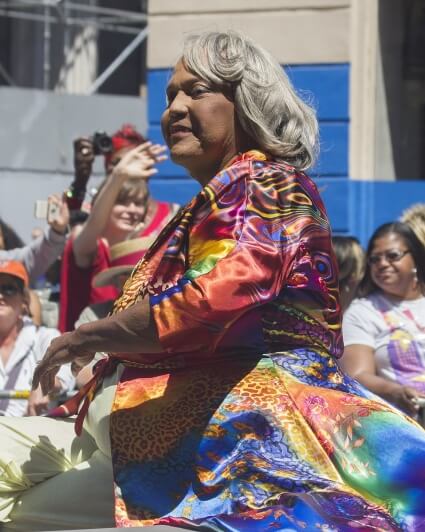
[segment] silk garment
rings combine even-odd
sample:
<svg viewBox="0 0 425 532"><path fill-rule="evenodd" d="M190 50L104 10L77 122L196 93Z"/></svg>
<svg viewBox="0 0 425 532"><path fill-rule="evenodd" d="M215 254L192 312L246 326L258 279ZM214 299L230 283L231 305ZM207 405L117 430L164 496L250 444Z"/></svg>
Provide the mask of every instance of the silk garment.
<svg viewBox="0 0 425 532"><path fill-rule="evenodd" d="M257 151L241 156L214 178L165 229L125 285L122 297L115 304L116 313L147 296L163 349L163 353L120 356L127 366L119 381L111 415L111 439L115 486L117 526L137 526L160 523L182 524L216 530L316 529L329 530L419 530L425 526L425 511L422 504L425 486L425 432L416 424L339 372L336 360L342 352L336 264L331 246L329 222L317 189L309 178L281 161L272 160Z"/></svg>

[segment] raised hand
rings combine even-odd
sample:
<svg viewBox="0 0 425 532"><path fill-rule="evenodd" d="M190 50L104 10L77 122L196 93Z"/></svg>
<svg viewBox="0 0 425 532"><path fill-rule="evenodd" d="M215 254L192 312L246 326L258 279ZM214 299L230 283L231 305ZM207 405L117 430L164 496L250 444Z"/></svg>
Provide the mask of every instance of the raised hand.
<svg viewBox="0 0 425 532"><path fill-rule="evenodd" d="M157 144L153 144L150 142L146 142L127 152L112 170L112 175L113 179L118 179L122 180L131 179L147 179L159 171L154 166L156 163L164 161L167 157L164 153L167 147Z"/></svg>

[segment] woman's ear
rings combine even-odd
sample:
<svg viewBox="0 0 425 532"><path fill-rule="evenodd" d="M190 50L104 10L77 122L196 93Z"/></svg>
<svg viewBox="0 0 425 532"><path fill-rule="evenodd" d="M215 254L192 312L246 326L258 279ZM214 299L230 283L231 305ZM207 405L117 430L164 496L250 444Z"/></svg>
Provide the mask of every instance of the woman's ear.
<svg viewBox="0 0 425 532"><path fill-rule="evenodd" d="M31 300L30 291L26 288L24 288L23 291L22 313L23 316L31 316L30 310L30 306Z"/></svg>
<svg viewBox="0 0 425 532"><path fill-rule="evenodd" d="M42 326L42 312L41 303L39 298L37 294L34 290L27 290L27 310L28 308L27 315L32 318L33 323L37 326Z"/></svg>

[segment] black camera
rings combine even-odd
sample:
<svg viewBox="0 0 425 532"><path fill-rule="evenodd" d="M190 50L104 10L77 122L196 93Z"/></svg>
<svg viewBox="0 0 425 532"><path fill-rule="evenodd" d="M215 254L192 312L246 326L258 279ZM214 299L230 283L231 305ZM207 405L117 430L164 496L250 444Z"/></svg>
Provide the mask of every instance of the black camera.
<svg viewBox="0 0 425 532"><path fill-rule="evenodd" d="M93 151L94 155L103 155L111 152L113 147L112 143L112 139L106 132L100 131L96 131L93 135L91 139L93 143Z"/></svg>

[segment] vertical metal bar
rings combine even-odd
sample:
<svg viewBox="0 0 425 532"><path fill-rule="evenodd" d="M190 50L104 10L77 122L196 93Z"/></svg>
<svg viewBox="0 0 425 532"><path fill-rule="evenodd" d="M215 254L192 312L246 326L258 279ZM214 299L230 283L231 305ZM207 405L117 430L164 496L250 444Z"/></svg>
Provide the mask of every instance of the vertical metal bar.
<svg viewBox="0 0 425 532"><path fill-rule="evenodd" d="M51 68L50 55L51 38L50 15L50 9L49 0L43 0L44 15L43 30L43 88L48 91L50 87L50 72Z"/></svg>
<svg viewBox="0 0 425 532"><path fill-rule="evenodd" d="M95 93L98 89L106 80L124 61L134 50L146 37L148 33L148 29L146 28L142 30L116 58L104 71L94 82L86 94L91 94Z"/></svg>
<svg viewBox="0 0 425 532"><path fill-rule="evenodd" d="M68 0L63 0L63 8L64 30L64 40L63 45L64 49L63 50L64 58L66 58L70 48L70 28L68 23L69 9L68 4Z"/></svg>

